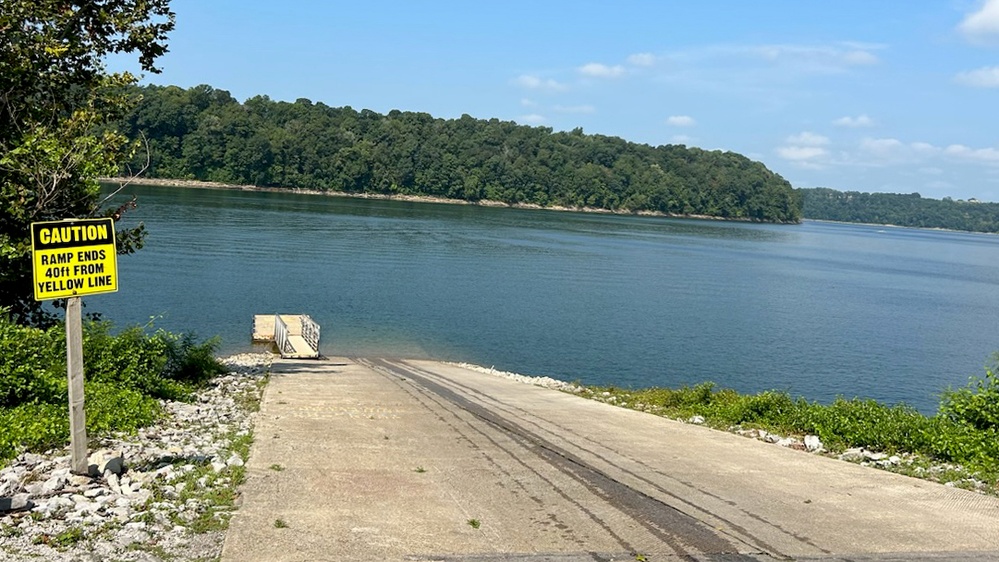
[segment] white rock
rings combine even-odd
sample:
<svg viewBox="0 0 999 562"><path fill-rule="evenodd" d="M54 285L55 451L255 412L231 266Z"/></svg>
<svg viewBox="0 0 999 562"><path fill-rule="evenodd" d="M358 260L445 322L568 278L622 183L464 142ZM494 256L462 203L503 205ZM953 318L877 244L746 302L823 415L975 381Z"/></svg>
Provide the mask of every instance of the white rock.
<svg viewBox="0 0 999 562"><path fill-rule="evenodd" d="M705 423L705 419L704 417L699 415L696 415L688 419L688 422L692 424L701 424Z"/></svg>
<svg viewBox="0 0 999 562"><path fill-rule="evenodd" d="M66 478L63 476L52 476L42 483L40 494L45 495L50 495L57 492L63 488L66 482Z"/></svg>
<svg viewBox="0 0 999 562"><path fill-rule="evenodd" d="M777 445L784 447L790 447L798 443L796 439L791 437L787 437L781 439L776 442Z"/></svg>
<svg viewBox="0 0 999 562"><path fill-rule="evenodd" d="M92 476L96 477L104 475L108 471L120 475L124 470L124 456L122 451L116 451L100 450L91 454L88 460L88 473Z"/></svg>
<svg viewBox="0 0 999 562"><path fill-rule="evenodd" d="M23 494L17 494L12 497L6 498L0 498L0 514L11 511L16 511L30 509L35 505L29 500L28 494L21 493Z"/></svg>
<svg viewBox="0 0 999 562"><path fill-rule="evenodd" d="M860 448L852 448L847 450L840 454L838 458L845 461L852 462L857 462L862 461L865 457L864 453L864 449Z"/></svg>
<svg viewBox="0 0 999 562"><path fill-rule="evenodd" d="M114 494L121 495L122 493L118 476L110 472L106 480L109 488Z"/></svg>
<svg viewBox="0 0 999 562"><path fill-rule="evenodd" d="M804 438L804 444L806 448L809 452L814 452L819 451L823 449L823 445L819 437L815 435L806 435Z"/></svg>
<svg viewBox="0 0 999 562"><path fill-rule="evenodd" d="M75 502L75 506L73 510L74 511L81 514L87 514L94 513L99 510L101 506L95 502L91 502L87 501L86 502L80 501L82 502Z"/></svg>
<svg viewBox="0 0 999 562"><path fill-rule="evenodd" d="M71 509L76 505L70 498L63 496L55 496L57 497L50 498L47 502L52 511L59 511L64 510Z"/></svg>
<svg viewBox="0 0 999 562"><path fill-rule="evenodd" d="M131 498L133 505L141 505L145 503L152 496L152 492L146 489L142 489L129 496Z"/></svg>
<svg viewBox="0 0 999 562"><path fill-rule="evenodd" d="M115 507L109 509L107 512L119 520L125 521L130 517L132 512L130 508L124 507Z"/></svg>

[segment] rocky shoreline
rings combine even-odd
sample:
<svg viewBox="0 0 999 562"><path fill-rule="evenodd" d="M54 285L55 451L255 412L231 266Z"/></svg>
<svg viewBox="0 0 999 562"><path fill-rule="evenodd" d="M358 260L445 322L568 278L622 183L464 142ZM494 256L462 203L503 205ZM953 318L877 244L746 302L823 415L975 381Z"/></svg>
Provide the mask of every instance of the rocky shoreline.
<svg viewBox="0 0 999 562"><path fill-rule="evenodd" d="M357 193L297 188L262 187L253 185L241 185L207 181L151 178L116 178L106 177L99 180L105 183L132 184L138 185L248 191L274 192L367 199L414 202L491 207L506 207L520 209L623 215L629 215L738 222L755 222L750 219L731 218L708 215L662 213L658 211L644 211L616 210L594 207L571 207L555 205L548 206L526 203L509 203L485 199L474 201L425 195L386 194L370 193Z"/></svg>
<svg viewBox="0 0 999 562"><path fill-rule="evenodd" d="M216 378L190 402L164 401L165 419L130 436L123 435L91 443L90 476L70 475L68 449L23 454L0 472L0 561L33 559L66 562L129 561L133 562L215 560L220 555L227 523L235 507L236 488L243 478L243 468L252 438L252 414L258 405L271 362L270 354L241 354L222 359L231 372Z"/></svg>

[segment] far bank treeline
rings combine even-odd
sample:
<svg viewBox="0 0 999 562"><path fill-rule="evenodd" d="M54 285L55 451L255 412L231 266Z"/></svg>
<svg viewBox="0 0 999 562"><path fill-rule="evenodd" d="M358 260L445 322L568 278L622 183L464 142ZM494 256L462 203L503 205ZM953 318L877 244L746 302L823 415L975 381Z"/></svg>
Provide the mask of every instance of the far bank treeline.
<svg viewBox="0 0 999 562"><path fill-rule="evenodd" d="M472 201L487 200L545 206L590 207L633 212L648 211L676 215L701 215L769 222L797 222L801 219L800 198L788 182L762 165L739 154L670 145L652 147L606 136L584 134L580 128L566 133L491 119L440 119L424 113L392 111L386 116L373 111L331 107L301 99L289 104L258 96L240 103L227 92L204 85L185 90L177 87L147 86L135 90L143 99L121 125L122 132L133 138L146 135L152 158L146 177L181 179L342 192L434 196ZM146 160L143 154L130 166L134 170Z"/></svg>
<svg viewBox="0 0 999 562"><path fill-rule="evenodd" d="M999 203L988 203L973 201L957 201L947 198L941 200L921 197L918 193L910 194L843 192L827 188L799 189L803 197L803 216L812 219L892 225L925 228L940 228L966 231L999 233Z"/></svg>

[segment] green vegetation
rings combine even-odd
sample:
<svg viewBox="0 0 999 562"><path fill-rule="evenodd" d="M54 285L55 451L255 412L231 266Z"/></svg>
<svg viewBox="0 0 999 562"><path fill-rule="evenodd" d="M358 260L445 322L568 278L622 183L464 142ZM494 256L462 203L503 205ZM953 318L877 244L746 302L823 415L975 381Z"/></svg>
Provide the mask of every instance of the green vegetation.
<svg viewBox="0 0 999 562"><path fill-rule="evenodd" d="M469 116L447 120L421 113L392 111L385 115L368 110L356 111L350 107L336 108L302 99L293 103L276 102L259 95L240 104L226 92L204 85L185 90L177 87L147 86L136 91L143 99L119 126L132 139L144 134L152 151L148 177L196 180L341 192L430 196L473 201L487 200L545 206L588 207L634 212L649 211L677 215L703 215L760 221L799 222L800 204L789 183L760 164L735 153L703 150L677 145L649 146L600 135L585 135L580 128L568 133ZM145 163L143 155L132 166Z"/></svg>
<svg viewBox="0 0 999 562"><path fill-rule="evenodd" d="M281 520L280 518L275 520L273 525L274 527L279 529L288 528L288 524L282 519Z"/></svg>
<svg viewBox="0 0 999 562"><path fill-rule="evenodd" d="M88 433L98 435L118 431L131 431L153 422L161 413L158 399L183 399L210 378L226 370L212 355L217 345L217 339L198 344L191 335L178 336L164 331L147 334L140 328L129 328L114 336L108 323L91 321L84 324L84 341L86 413ZM42 450L68 442L66 357L64 328L60 325L45 329L17 325L11 317L0 310L0 464L26 450Z"/></svg>
<svg viewBox="0 0 999 562"><path fill-rule="evenodd" d="M138 81L131 73L107 74L103 60L110 55L136 54L144 72L157 72L154 61L166 51L165 36L174 26L167 0L97 0L81 4L45 0L4 0L0 14L0 209L0 304L17 323L46 326L55 322L54 316L32 298L30 222L101 216L118 217L127 207L101 210L99 177L118 173L122 163L135 154L139 145L107 126L126 115L131 101L128 87ZM119 253L129 253L142 246L142 226L118 232Z"/></svg>
<svg viewBox="0 0 999 562"><path fill-rule="evenodd" d="M803 217L811 219L878 224L886 224L911 227L936 228L969 231L999 233L999 203L984 203L972 201L955 201L949 198L939 200L921 197L918 193L906 194L844 192L825 188L799 189L803 202Z"/></svg>
<svg viewBox="0 0 999 562"><path fill-rule="evenodd" d="M86 535L83 529L79 527L72 527L64 531L53 536L45 534L41 534L34 538L33 544L45 544L57 548L63 549L71 546L85 539Z"/></svg>
<svg viewBox="0 0 999 562"><path fill-rule="evenodd" d="M585 388L584 394L616 405L638 409L666 417L685 419L701 415L707 425L721 429L759 429L787 435L817 435L828 450L837 451L857 447L892 454L910 454L916 457L907 469L909 473L939 480L975 478L988 484L994 493L999 493L999 354L995 354L984 378L973 378L966 387L944 391L937 415L927 416L904 404L889 406L872 400L840 398L827 405L792 398L787 392L769 391L746 396L730 389L716 389L712 382L678 389L656 388L637 390L596 387ZM932 463L952 463L964 468L940 471L929 470Z"/></svg>
<svg viewBox="0 0 999 562"><path fill-rule="evenodd" d="M474 529L479 529L481 525L481 521L473 518L468 520L467 523L470 526Z"/></svg>
<svg viewBox="0 0 999 562"><path fill-rule="evenodd" d="M227 529L237 496L237 489L245 480L245 466L229 466L218 472L209 464L201 464L171 484L181 489L177 503L197 506L195 518L186 520L178 512L170 515L173 524L185 526L193 533L200 534ZM248 457L249 446L252 441L252 435L236 436L228 451L224 451L219 455L226 456L234 451L245 461ZM162 489L156 489L153 496L147 504L147 508L157 501L163 501Z"/></svg>

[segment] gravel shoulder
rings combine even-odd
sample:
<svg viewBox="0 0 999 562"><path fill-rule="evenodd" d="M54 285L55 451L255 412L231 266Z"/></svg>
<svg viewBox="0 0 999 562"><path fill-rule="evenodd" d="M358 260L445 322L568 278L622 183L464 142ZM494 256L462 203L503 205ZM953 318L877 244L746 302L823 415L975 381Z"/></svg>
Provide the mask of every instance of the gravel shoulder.
<svg viewBox="0 0 999 562"><path fill-rule="evenodd" d="M0 498L8 498L12 511L0 512L0 561L33 559L52 561L188 561L217 559L221 551L225 530L235 506L236 488L243 478L244 466L252 437L252 414L257 406L272 362L270 354L241 354L222 359L231 372L212 380L209 386L196 394L192 403L164 401L165 417L155 425L140 430L134 435L122 435L90 442L92 476L70 475L68 449L51 450L43 454L24 453L0 472Z"/></svg>

